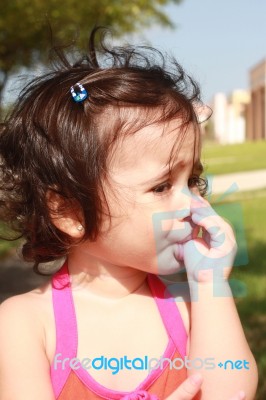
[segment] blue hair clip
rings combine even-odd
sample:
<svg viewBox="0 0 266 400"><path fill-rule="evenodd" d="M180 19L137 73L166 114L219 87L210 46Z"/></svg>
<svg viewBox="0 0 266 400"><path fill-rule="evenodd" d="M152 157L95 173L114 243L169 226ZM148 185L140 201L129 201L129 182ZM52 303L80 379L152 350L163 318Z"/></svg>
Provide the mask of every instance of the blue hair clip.
<svg viewBox="0 0 266 400"><path fill-rule="evenodd" d="M72 97L75 102L83 102L87 97L88 99L88 93L85 88L84 88L82 84L78 83L76 85L72 86L70 90L71 92ZM74 86L78 86L79 89L77 90L74 89Z"/></svg>

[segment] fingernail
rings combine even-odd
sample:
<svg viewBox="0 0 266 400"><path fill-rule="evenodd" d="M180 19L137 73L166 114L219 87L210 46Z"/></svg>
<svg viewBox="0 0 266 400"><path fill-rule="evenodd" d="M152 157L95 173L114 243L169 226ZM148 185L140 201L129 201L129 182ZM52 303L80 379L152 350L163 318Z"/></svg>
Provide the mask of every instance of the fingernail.
<svg viewBox="0 0 266 400"><path fill-rule="evenodd" d="M190 378L189 379L193 385L197 386L203 381L203 377L199 374L197 374L190 376Z"/></svg>
<svg viewBox="0 0 266 400"><path fill-rule="evenodd" d="M239 396L239 400L245 400L246 399L246 395L244 391L240 391L239 394L238 398Z"/></svg>

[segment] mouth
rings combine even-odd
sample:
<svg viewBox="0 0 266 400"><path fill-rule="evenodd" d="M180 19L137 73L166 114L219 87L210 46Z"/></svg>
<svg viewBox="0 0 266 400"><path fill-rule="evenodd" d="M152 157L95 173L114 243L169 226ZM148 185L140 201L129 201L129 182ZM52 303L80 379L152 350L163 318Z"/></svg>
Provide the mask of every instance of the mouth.
<svg viewBox="0 0 266 400"><path fill-rule="evenodd" d="M177 243L175 248L174 255L177 261L183 261L184 259L184 255L183 246L179 243Z"/></svg>

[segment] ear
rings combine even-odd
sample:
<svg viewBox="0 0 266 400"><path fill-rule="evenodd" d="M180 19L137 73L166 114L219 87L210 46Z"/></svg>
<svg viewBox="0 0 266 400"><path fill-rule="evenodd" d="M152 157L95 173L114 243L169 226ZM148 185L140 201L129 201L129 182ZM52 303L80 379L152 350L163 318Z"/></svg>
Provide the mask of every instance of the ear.
<svg viewBox="0 0 266 400"><path fill-rule="evenodd" d="M49 214L52 221L55 226L61 231L69 235L74 238L81 238L84 236L83 219L81 210L78 205L71 202L52 190L48 190L46 193L46 199L49 210Z"/></svg>

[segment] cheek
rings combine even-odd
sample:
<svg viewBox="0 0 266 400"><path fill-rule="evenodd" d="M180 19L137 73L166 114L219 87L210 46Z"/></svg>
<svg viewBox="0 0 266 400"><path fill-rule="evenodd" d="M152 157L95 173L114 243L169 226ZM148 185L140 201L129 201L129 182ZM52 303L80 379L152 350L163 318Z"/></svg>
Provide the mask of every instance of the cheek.
<svg viewBox="0 0 266 400"><path fill-rule="evenodd" d="M139 247L147 246L151 247L155 241L155 233L151 215L150 213L146 213L134 213L129 217L125 223L126 228L129 236L136 246ZM148 247L146 251L149 251Z"/></svg>
<svg viewBox="0 0 266 400"><path fill-rule="evenodd" d="M129 218L124 221L123 225L118 226L116 233L117 240L121 246L121 250L127 250L129 255L130 255L135 259L139 259L140 264L143 257L144 262L148 263L152 260L157 257L156 246L156 240L154 228L152 222L151 213L143 210L143 213L136 212L131 214Z"/></svg>
<svg viewBox="0 0 266 400"><path fill-rule="evenodd" d="M169 218L171 219L166 219L162 220L161 226L162 232L165 232L165 234L170 231L175 230L181 231L183 230L185 225L184 221L181 220L177 218Z"/></svg>

